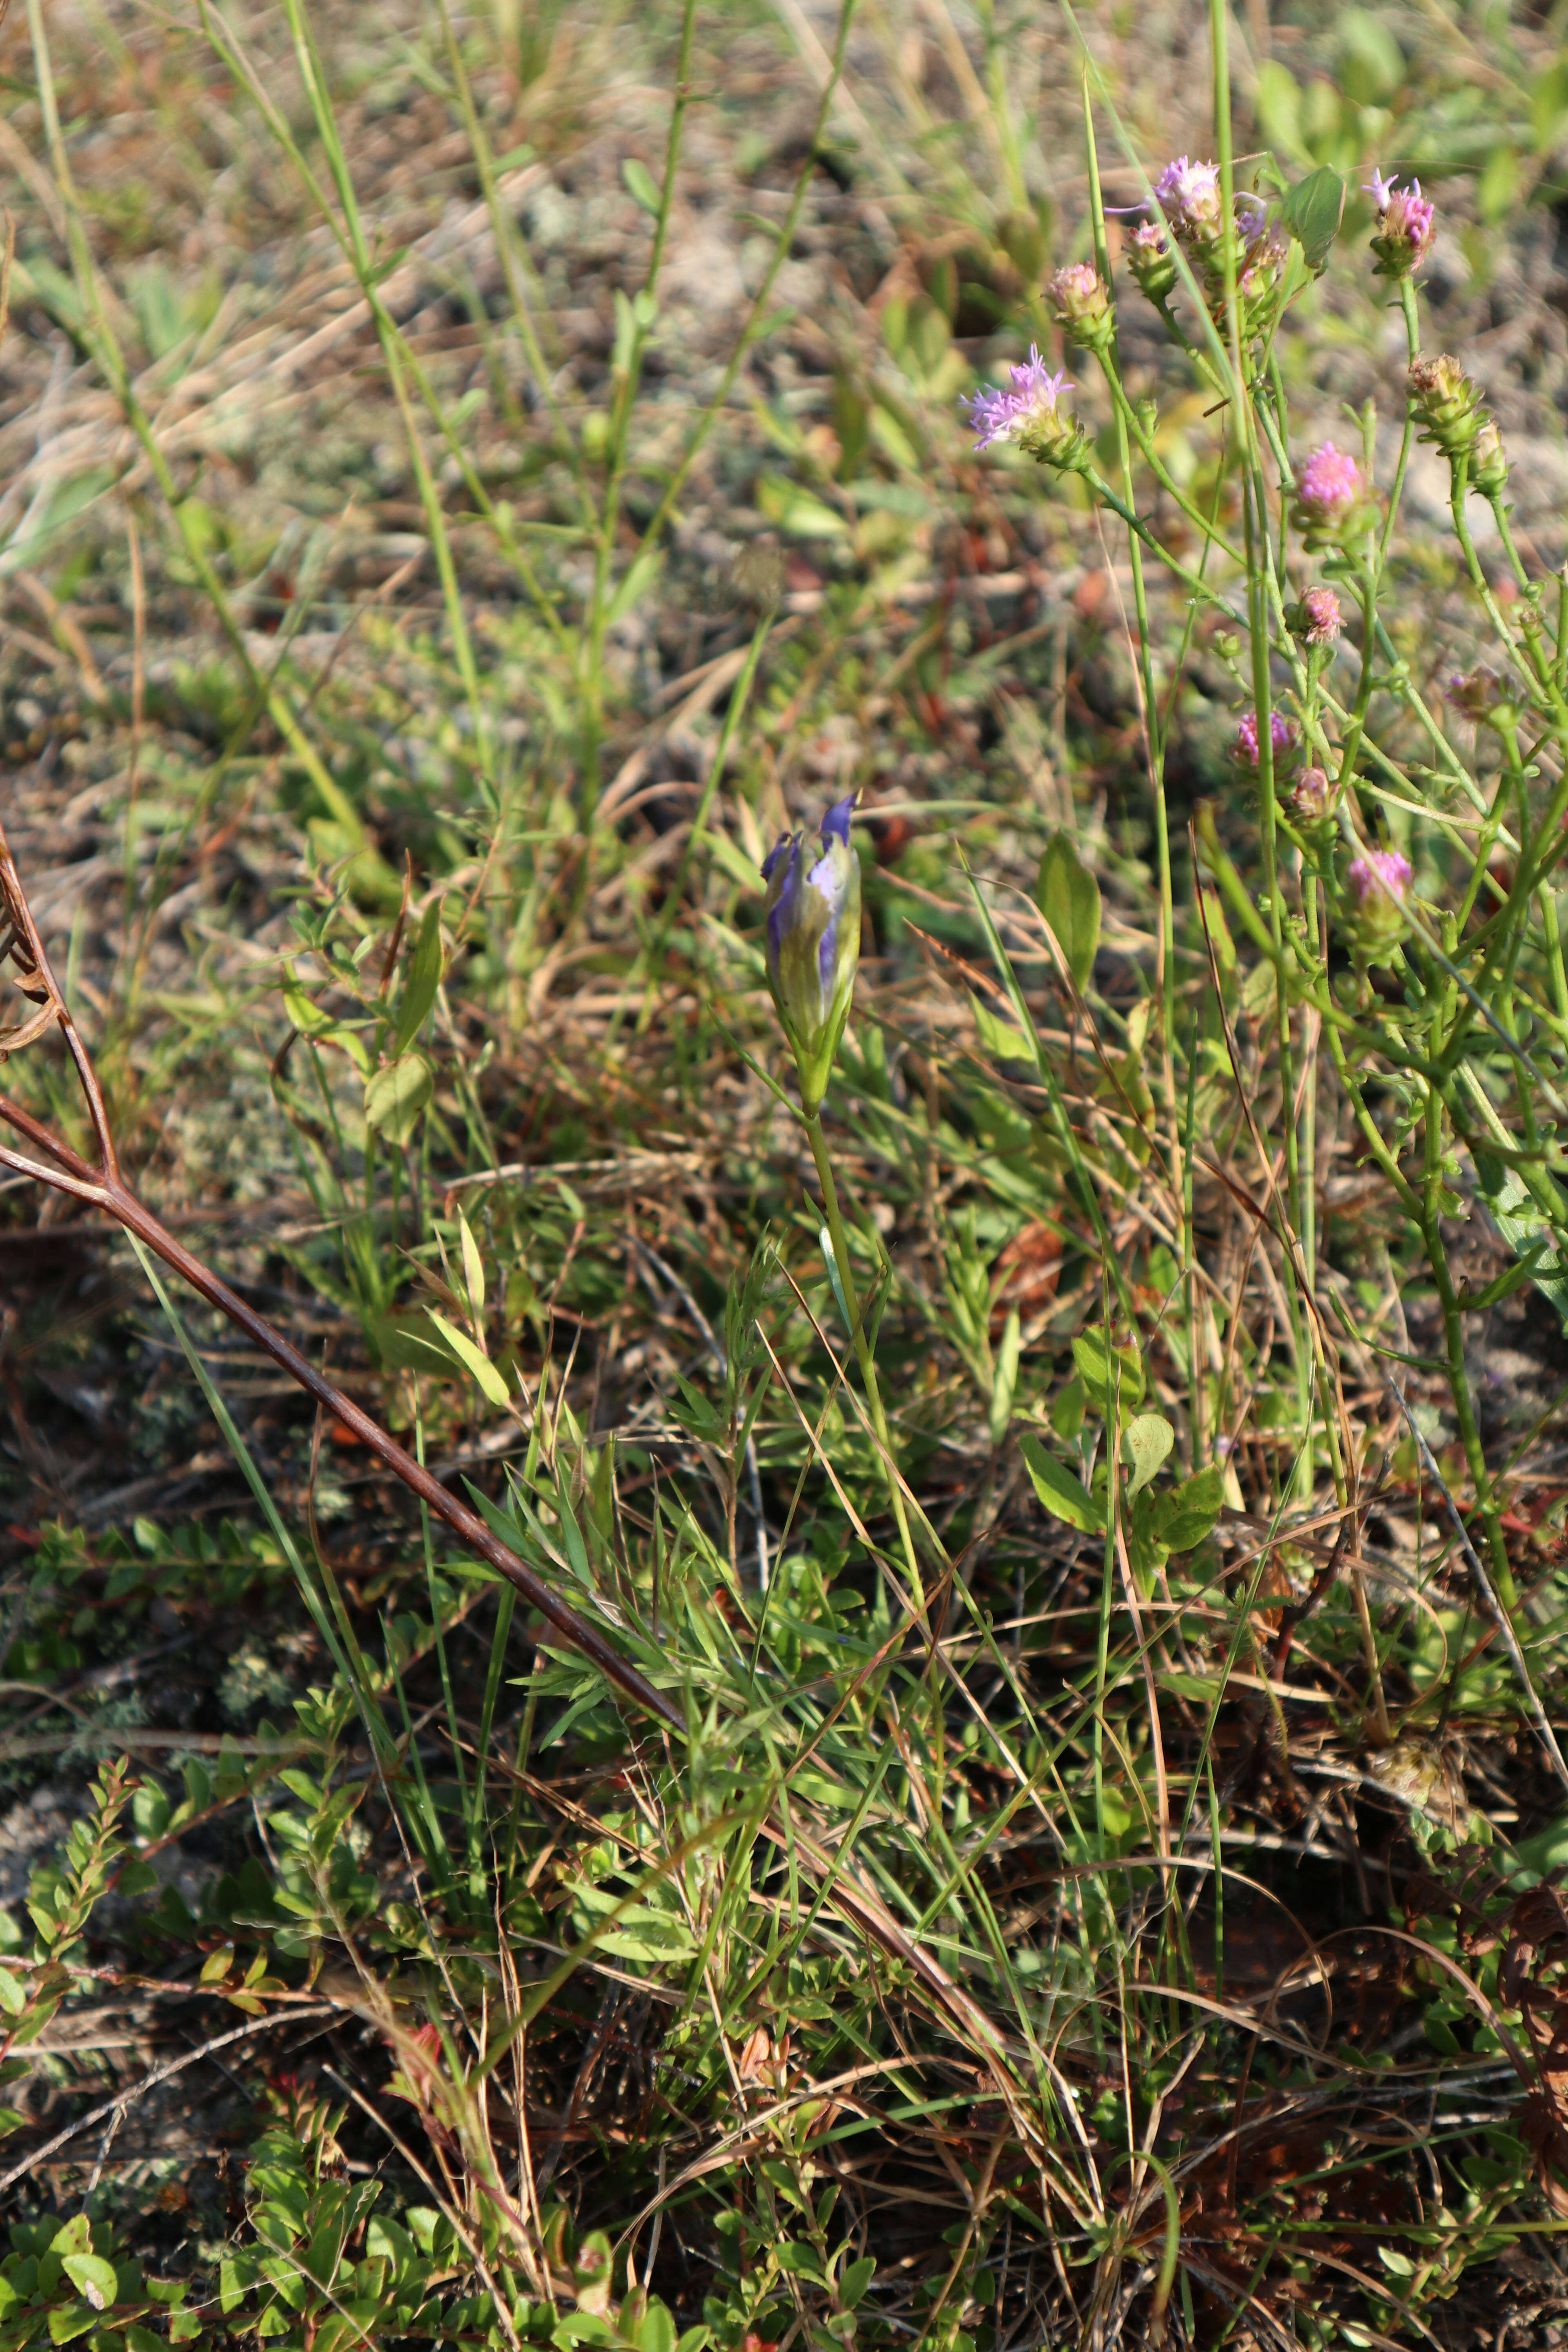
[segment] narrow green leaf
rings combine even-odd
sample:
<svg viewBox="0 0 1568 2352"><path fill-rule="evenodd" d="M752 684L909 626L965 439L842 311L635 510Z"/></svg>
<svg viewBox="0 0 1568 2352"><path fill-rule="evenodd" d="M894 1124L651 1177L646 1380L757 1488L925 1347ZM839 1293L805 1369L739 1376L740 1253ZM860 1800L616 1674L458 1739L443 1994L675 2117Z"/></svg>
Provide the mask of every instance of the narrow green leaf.
<svg viewBox="0 0 1568 2352"><path fill-rule="evenodd" d="M628 192L640 207L657 218L661 204L660 193L646 165L637 158L627 158L622 164L622 179Z"/></svg>
<svg viewBox="0 0 1568 2352"><path fill-rule="evenodd" d="M413 1045L435 1001L442 975L443 961L438 907L434 901L426 911L412 956L399 1012L395 1041L395 1055L401 1056Z"/></svg>
<svg viewBox="0 0 1568 2352"><path fill-rule="evenodd" d="M1070 837L1058 831L1047 846L1040 865L1036 894L1037 904L1057 941L1076 989L1082 994L1091 977L1101 929L1101 898L1097 879L1083 864Z"/></svg>
<svg viewBox="0 0 1568 2352"><path fill-rule="evenodd" d="M458 1360L473 1377L488 1399L500 1407L509 1403L509 1392L502 1376L469 1337L436 1310L430 1309L429 1319Z"/></svg>

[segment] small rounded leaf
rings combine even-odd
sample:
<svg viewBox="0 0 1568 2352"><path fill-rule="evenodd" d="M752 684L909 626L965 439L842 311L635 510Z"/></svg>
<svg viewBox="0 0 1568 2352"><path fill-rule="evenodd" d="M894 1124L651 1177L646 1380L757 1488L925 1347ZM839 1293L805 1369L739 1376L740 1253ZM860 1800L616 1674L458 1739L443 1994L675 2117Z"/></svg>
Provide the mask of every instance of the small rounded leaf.
<svg viewBox="0 0 1568 2352"><path fill-rule="evenodd" d="M1126 1489L1130 1497L1150 1484L1173 1451L1175 1433L1171 1423L1159 1412L1140 1413L1124 1427L1121 1441L1122 1454L1133 1472Z"/></svg>

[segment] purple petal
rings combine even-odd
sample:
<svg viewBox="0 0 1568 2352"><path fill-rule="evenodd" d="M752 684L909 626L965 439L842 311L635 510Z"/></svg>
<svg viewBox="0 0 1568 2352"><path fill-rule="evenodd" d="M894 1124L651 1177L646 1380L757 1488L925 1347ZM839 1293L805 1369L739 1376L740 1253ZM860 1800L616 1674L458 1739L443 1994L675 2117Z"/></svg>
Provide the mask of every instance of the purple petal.
<svg viewBox="0 0 1568 2352"><path fill-rule="evenodd" d="M843 843L846 847L849 846L851 815L854 803L854 795L850 794L838 801L826 813L821 824L821 837L825 844L831 838L836 837Z"/></svg>
<svg viewBox="0 0 1568 2352"><path fill-rule="evenodd" d="M763 861L760 871L764 881L769 880L780 857L790 845L791 837L786 835L781 838Z"/></svg>
<svg viewBox="0 0 1568 2352"><path fill-rule="evenodd" d="M778 898L769 912L767 923L769 962L776 973L784 940L798 919L801 893L804 884L804 864L798 838L779 845L792 853L787 869L784 874Z"/></svg>

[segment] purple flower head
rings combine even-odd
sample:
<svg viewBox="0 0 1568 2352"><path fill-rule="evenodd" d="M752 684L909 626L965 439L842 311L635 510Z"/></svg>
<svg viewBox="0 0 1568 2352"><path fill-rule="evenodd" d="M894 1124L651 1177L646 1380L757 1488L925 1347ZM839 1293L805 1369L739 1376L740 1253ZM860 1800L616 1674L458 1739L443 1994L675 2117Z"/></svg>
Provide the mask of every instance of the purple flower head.
<svg viewBox="0 0 1568 2352"><path fill-rule="evenodd" d="M824 816L816 844L805 830L779 841L761 869L767 883L766 963L770 990L795 1057L808 1116L819 1108L850 1004L860 945L860 868L848 840L853 795L837 802Z"/></svg>
<svg viewBox="0 0 1568 2352"><path fill-rule="evenodd" d="M1268 210L1266 200L1256 193L1243 192L1233 198L1237 231L1245 242L1251 242L1259 238L1263 234Z"/></svg>
<svg viewBox="0 0 1568 2352"><path fill-rule="evenodd" d="M969 423L977 435L974 446L977 452L998 441L1016 439L1031 425L1046 425L1055 418L1058 393L1071 386L1064 373L1050 373L1037 347L1032 345L1027 362L1011 366L1007 386L988 386L961 400L969 412Z"/></svg>
<svg viewBox="0 0 1568 2352"><path fill-rule="evenodd" d="M1387 907L1402 912L1412 883L1411 863L1402 849L1368 849L1367 856L1351 859L1350 873L1344 876L1359 913L1387 921Z"/></svg>
<svg viewBox="0 0 1568 2352"><path fill-rule="evenodd" d="M1234 746L1234 754L1237 766L1256 773L1259 761L1259 743L1257 710L1248 710L1243 714L1237 725ZM1270 736L1275 767L1290 761L1299 748L1300 737L1296 725L1277 709L1270 712Z"/></svg>
<svg viewBox="0 0 1568 2352"><path fill-rule="evenodd" d="M1213 162L1190 162L1184 154L1168 164L1155 184L1155 195L1173 229L1184 238L1210 239L1217 234L1222 221L1222 195L1218 168Z"/></svg>

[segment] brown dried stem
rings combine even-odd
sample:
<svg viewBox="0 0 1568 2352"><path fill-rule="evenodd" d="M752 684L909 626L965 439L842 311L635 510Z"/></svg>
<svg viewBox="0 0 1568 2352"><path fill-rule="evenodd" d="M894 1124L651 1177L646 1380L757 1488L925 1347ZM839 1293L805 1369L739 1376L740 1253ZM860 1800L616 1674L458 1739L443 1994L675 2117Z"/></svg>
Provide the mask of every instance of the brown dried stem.
<svg viewBox="0 0 1568 2352"><path fill-rule="evenodd" d="M0 1164L100 1208L141 1241L205 1300L222 1312L353 1435L472 1550L507 1580L554 1630L646 1713L676 1731L685 1729L681 1713L465 1505L400 1446L369 1413L327 1379L275 1328L166 1230L125 1183L121 1174L103 1097L93 1066L52 971L5 835L0 826L0 964L9 955L22 995L37 1011L11 1030L0 1029L0 1062L53 1027L58 1029L76 1068L99 1152L98 1166L85 1160L19 1105L0 1094L0 1121L47 1159L34 1159L10 1146L0 1145Z"/></svg>

